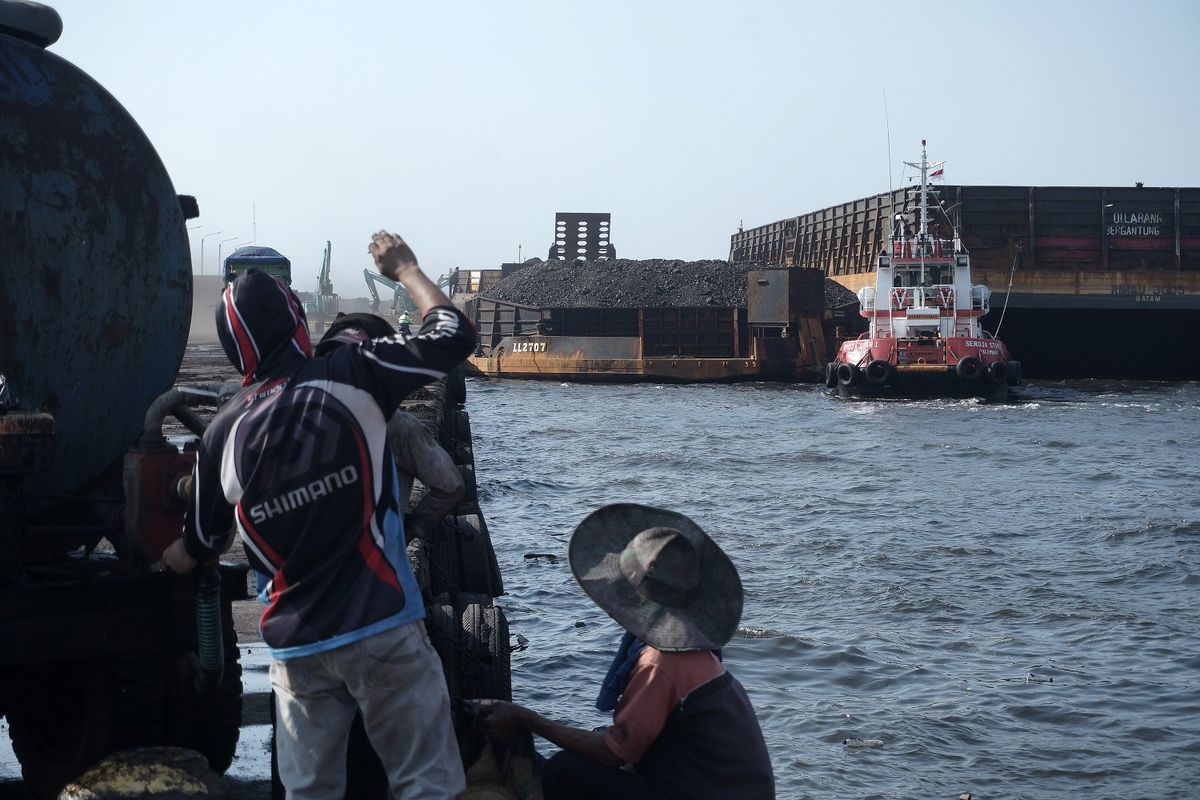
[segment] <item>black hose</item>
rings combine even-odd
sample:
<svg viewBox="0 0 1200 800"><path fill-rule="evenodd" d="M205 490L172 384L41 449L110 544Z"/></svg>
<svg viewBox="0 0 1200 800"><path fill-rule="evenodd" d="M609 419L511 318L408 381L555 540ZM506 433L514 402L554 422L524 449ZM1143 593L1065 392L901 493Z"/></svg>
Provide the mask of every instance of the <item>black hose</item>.
<svg viewBox="0 0 1200 800"><path fill-rule="evenodd" d="M189 431L199 437L203 437L207 427L207 422L198 414L189 407L182 405L177 405L172 410L173 414L179 422L183 424Z"/></svg>

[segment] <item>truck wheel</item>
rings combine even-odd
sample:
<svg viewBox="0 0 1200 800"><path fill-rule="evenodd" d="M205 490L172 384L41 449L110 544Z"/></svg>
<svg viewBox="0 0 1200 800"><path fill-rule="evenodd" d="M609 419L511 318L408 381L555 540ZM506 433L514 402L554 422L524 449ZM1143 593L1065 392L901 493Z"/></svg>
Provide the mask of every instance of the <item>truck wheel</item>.
<svg viewBox="0 0 1200 800"><path fill-rule="evenodd" d="M110 700L109 692L110 670L106 662L71 663L39 666L36 676L30 675L22 694L6 712L13 751L21 765L23 779L36 798L53 800L65 784L91 767L109 751L108 744Z"/></svg>
<svg viewBox="0 0 1200 800"><path fill-rule="evenodd" d="M206 693L197 692L189 681L183 689L186 713L183 724L178 729L180 746L200 752L207 758L210 767L222 776L228 769L235 755L240 734L242 711L242 675L237 637L233 624L231 604L224 602L222 612L222 627L224 662L221 684Z"/></svg>
<svg viewBox="0 0 1200 800"><path fill-rule="evenodd" d="M206 693L197 692L192 680L194 654L138 654L116 659L113 668L112 718L110 743L113 750L160 745L184 747L202 753L215 773L223 774L233 761L240 732L242 701L241 671L236 633L233 629L231 608L226 603L222 613L224 664L221 684Z"/></svg>

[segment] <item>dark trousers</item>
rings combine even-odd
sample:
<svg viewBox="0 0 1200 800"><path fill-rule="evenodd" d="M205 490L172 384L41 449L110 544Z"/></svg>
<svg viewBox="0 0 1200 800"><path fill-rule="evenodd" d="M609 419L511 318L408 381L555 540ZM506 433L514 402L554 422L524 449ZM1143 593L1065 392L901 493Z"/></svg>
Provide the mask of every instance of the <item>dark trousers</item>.
<svg viewBox="0 0 1200 800"><path fill-rule="evenodd" d="M613 766L604 765L569 751L559 751L544 763L542 770L542 784L544 800L660 800L661 796L646 779L632 772Z"/></svg>

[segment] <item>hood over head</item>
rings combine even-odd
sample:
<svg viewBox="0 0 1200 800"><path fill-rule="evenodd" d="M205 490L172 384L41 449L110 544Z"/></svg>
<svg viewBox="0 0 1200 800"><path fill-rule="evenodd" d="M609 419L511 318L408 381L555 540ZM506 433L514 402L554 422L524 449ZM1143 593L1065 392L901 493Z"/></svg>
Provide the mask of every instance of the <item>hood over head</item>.
<svg viewBox="0 0 1200 800"><path fill-rule="evenodd" d="M299 300L282 281L252 267L234 280L224 291L221 303L216 307L216 328L227 357L245 378L243 386L272 377L289 374L304 360L313 355L305 315Z"/></svg>

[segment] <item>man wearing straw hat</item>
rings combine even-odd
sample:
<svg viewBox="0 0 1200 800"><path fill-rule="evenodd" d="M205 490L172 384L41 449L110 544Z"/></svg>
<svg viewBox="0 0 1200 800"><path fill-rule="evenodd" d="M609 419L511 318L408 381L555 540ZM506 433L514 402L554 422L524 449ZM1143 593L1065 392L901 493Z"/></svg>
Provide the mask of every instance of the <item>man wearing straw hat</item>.
<svg viewBox="0 0 1200 800"><path fill-rule="evenodd" d="M602 731L583 730L552 721L521 705L498 702L482 708L480 728L489 736L506 740L530 731L563 748L545 763L542 782L545 800L568 798L640 800L644 798L774 798L774 781L770 761L756 716L742 685L721 665L720 650L735 634L742 612L742 585L733 563L700 527L682 514L634 504L615 504L591 513L577 528L569 544L570 567L581 588L626 631L600 692L596 707L613 713L613 724Z"/></svg>

